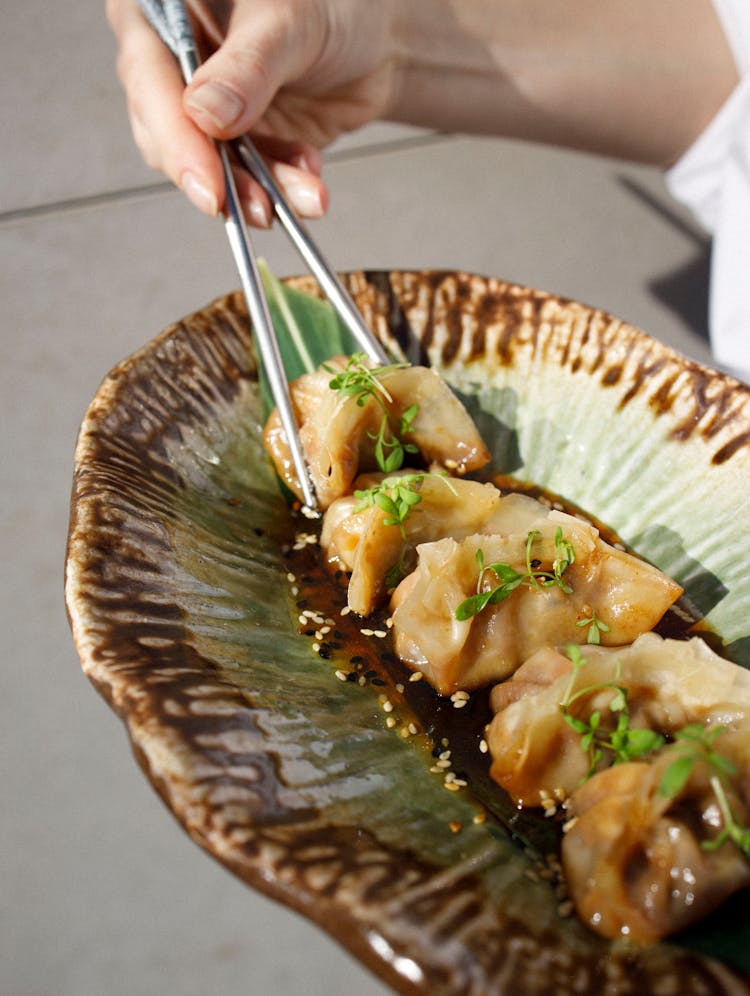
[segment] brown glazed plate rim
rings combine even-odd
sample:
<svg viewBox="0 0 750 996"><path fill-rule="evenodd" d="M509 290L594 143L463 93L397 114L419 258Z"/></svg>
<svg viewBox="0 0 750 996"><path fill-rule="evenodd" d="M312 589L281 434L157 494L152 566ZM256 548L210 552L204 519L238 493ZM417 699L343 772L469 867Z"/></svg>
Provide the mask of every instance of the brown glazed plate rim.
<svg viewBox="0 0 750 996"><path fill-rule="evenodd" d="M144 773L191 838L245 882L312 919L398 992L409 994L660 993L750 993L742 959L712 938L634 950L600 941L575 922L563 922L548 887L534 882L522 849L472 820L478 808L470 793L446 793L429 772L429 753L387 729L377 692L333 679L331 663L316 658L281 592L281 549L295 530L260 448L261 415L253 347L243 300L235 291L173 325L107 375L87 411L77 443L66 566L66 603L83 670L123 722ZM604 311L497 279L462 272L393 270L349 272L342 277L368 322L385 343L441 370L492 436L493 467L531 480L589 511L683 583L725 642L728 656L749 663L750 583L745 577L750 541L745 483L750 479L750 389L688 359ZM287 285L316 295L313 281L295 277ZM281 681L278 656L294 680Z"/></svg>

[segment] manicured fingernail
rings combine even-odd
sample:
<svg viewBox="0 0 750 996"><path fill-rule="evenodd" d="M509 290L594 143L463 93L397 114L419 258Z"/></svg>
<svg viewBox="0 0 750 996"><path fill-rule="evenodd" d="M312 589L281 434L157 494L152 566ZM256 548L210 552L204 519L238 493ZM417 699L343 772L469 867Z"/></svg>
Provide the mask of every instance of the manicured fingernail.
<svg viewBox="0 0 750 996"><path fill-rule="evenodd" d="M305 217L312 218L321 217L324 212L319 190L304 184L291 183L285 186L285 191L296 210Z"/></svg>
<svg viewBox="0 0 750 996"><path fill-rule="evenodd" d="M269 228L271 224L271 219L263 204L255 200L251 200L248 204L248 210L251 223L260 228Z"/></svg>
<svg viewBox="0 0 750 996"><path fill-rule="evenodd" d="M187 106L197 112L207 115L217 127L224 128L230 125L239 118L244 109L244 102L235 92L220 84L209 82L200 86L186 97Z"/></svg>
<svg viewBox="0 0 750 996"><path fill-rule="evenodd" d="M218 205L216 197L210 189L193 173L186 170L182 175L180 185L183 192L194 206L204 213L214 216L218 213Z"/></svg>

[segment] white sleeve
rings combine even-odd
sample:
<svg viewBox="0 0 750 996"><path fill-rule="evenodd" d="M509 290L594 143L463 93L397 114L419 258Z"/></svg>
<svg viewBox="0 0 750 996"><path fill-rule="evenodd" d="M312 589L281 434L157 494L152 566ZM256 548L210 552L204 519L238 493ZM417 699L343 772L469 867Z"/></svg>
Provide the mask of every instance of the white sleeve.
<svg viewBox="0 0 750 996"><path fill-rule="evenodd" d="M735 58L741 77L739 84L705 130L666 175L667 186L673 196L688 206L713 237L709 315L712 351L719 365L750 383L750 0L713 0Z"/></svg>

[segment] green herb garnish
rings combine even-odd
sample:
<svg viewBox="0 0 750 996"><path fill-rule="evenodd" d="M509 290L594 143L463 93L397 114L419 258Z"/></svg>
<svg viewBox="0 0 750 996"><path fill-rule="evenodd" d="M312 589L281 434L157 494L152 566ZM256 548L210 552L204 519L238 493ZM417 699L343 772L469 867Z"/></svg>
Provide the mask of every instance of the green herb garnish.
<svg viewBox="0 0 750 996"><path fill-rule="evenodd" d="M338 372L323 363L323 368L334 375L329 382L329 388L346 397L354 397L358 406L363 407L372 398L384 412L378 431L367 435L375 442L375 459L380 470L385 473L393 473L403 466L406 454L418 453L418 448L413 444L404 442L403 438L412 428L412 424L418 413L418 405L414 404L407 408L399 418L396 431L392 428L389 404L393 404L393 398L380 380L383 375L407 367L406 362L372 368L367 366L365 353L357 353L350 357L344 370Z"/></svg>
<svg viewBox="0 0 750 996"><path fill-rule="evenodd" d="M576 622L577 627L588 626L587 643L591 645L599 645L601 642L601 634L609 632L611 628L606 623L597 616L596 612L592 610L591 615Z"/></svg>
<svg viewBox="0 0 750 996"><path fill-rule="evenodd" d="M354 497L359 500L354 513L373 507L378 507L386 514L382 522L387 526L398 526L403 542L399 560L387 573L385 578L386 586L389 591L395 588L405 575L404 563L407 550L407 538L405 524L414 507L423 500L418 487L426 478L435 478L444 482L454 495L458 494L445 473L418 472L400 475L385 478L371 488L354 491Z"/></svg>
<svg viewBox="0 0 750 996"><path fill-rule="evenodd" d="M666 738L651 729L631 728L627 688L619 684L620 667L618 663L613 681L594 684L574 691L578 674L587 662L579 647L574 644L568 644L567 652L572 664L571 678L560 706L565 722L581 737L581 747L589 756L590 764L586 779L593 775L607 751L611 756L614 764L630 761L655 751L664 745ZM587 696L608 690L612 692L608 707L609 712L617 716L615 728L610 730L602 729L602 710L596 709L585 719L572 714L571 707L575 702Z"/></svg>
<svg viewBox="0 0 750 996"><path fill-rule="evenodd" d="M701 845L704 850L711 851L718 850L725 842L730 841L741 850L745 857L750 858L750 828L745 827L737 822L730 808L721 779L718 775L713 775L710 780L712 788L716 796L718 804L722 814L723 828L714 840L708 841L703 841Z"/></svg>
<svg viewBox="0 0 750 996"><path fill-rule="evenodd" d="M739 824L733 814L727 798L723 782L738 772L731 760L714 749L714 740L728 728L721 725L708 728L701 723L688 725L676 733L675 741L683 747L678 756L665 770L658 789L659 795L672 799L676 797L685 786L697 762L704 761L714 770L710 783L722 815L723 827L715 839L701 842L701 847L708 851L716 851L728 841L733 843L750 859L750 829Z"/></svg>
<svg viewBox="0 0 750 996"><path fill-rule="evenodd" d="M398 526L405 541L406 539L404 524L413 508L423 500L418 487L426 478L435 478L444 482L454 495L458 494L446 474L425 471L387 477L368 489L354 490L354 496L359 502L354 511L359 512L369 507L378 506L385 514L384 525Z"/></svg>
<svg viewBox="0 0 750 996"><path fill-rule="evenodd" d="M476 593L460 603L455 612L456 620L465 621L481 612L489 605L496 605L508 597L511 593L522 585L539 589L557 586L566 594L572 594L572 589L563 579L563 574L576 559L572 544L564 538L561 527L557 527L554 539L556 555L552 565L552 571L542 571L538 560L532 559L532 549L534 544L542 535L537 529L528 532L526 544L526 572L520 572L507 563L501 562L484 565L484 552L477 548L475 555L479 568ZM496 576L499 583L490 589L482 591L485 574L491 570Z"/></svg>
<svg viewBox="0 0 750 996"><path fill-rule="evenodd" d="M702 724L697 723L688 725L675 734L675 742L683 745L679 755L665 770L660 783L658 791L662 797L675 798L685 786L696 763L701 760L705 761L722 776L736 774L736 770L731 761L713 749L713 745L716 738L727 728L719 725L709 729Z"/></svg>

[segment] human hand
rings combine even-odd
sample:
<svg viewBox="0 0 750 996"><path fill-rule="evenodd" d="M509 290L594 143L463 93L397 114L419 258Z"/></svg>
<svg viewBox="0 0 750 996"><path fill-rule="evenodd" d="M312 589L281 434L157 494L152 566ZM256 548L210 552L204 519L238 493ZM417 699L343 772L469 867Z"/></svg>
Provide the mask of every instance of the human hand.
<svg viewBox="0 0 750 996"><path fill-rule="evenodd" d="M136 0L107 0L107 16L119 45L118 72L125 90L134 138L147 164L164 172L200 210L214 216L225 203L222 167L211 139L230 139L251 130L276 179L299 214L308 218L321 216L327 207L327 190L320 177L321 157L318 149L342 133L354 129L380 115L388 102L391 75L388 54L388 2L372 4L364 0L194 0L189 5L197 42L205 60L186 88L176 61L141 13ZM271 223L271 207L265 194L244 170L237 170L238 191L250 222L263 228Z"/></svg>

